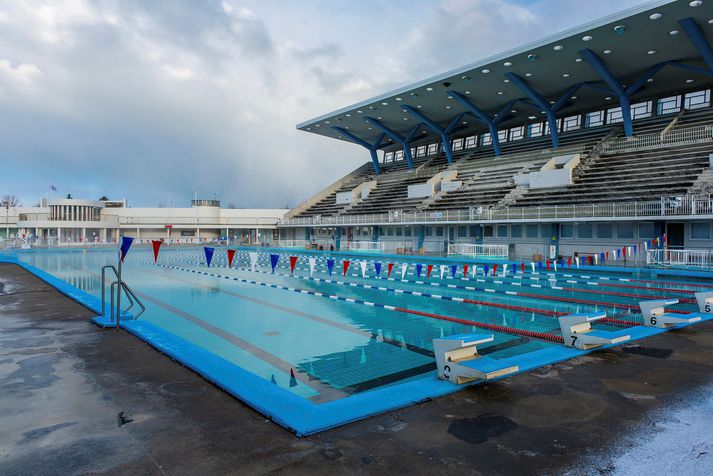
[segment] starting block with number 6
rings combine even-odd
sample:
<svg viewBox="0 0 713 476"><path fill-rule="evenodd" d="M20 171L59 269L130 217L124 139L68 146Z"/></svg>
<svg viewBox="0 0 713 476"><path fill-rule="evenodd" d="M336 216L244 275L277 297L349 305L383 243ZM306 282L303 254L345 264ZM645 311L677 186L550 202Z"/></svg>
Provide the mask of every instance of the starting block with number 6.
<svg viewBox="0 0 713 476"><path fill-rule="evenodd" d="M601 313L597 314L574 314L558 317L564 342L566 346L576 348L582 350L589 350L604 345L621 343L630 340L630 335L619 332L600 331L592 329L592 322L595 322L606 317L606 313Z"/></svg>
<svg viewBox="0 0 713 476"><path fill-rule="evenodd" d="M668 328L680 324L686 324L701 321L701 317L699 316L677 314L665 313L665 307L679 303L677 298L672 300L653 300L641 301L639 304L645 326L649 327ZM695 295L701 308L702 301L704 306L710 306L710 304L706 304L707 299L713 299L713 293L699 293ZM699 298L698 294L710 296L702 296Z"/></svg>
<svg viewBox="0 0 713 476"><path fill-rule="evenodd" d="M461 384L476 380L487 380L507 375L518 371L519 367L490 357L478 355L476 345L492 342L494 338L492 334L459 334L433 340L434 351L437 365L438 377L456 384Z"/></svg>

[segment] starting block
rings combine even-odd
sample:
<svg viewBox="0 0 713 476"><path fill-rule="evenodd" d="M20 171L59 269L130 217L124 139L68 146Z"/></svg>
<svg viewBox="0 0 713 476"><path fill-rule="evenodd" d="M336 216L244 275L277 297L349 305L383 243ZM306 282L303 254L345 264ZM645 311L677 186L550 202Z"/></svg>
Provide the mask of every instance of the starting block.
<svg viewBox="0 0 713 476"><path fill-rule="evenodd" d="M434 351L437 365L438 377L456 384L461 384L476 380L487 380L507 375L518 371L519 367L490 357L478 355L476 346L483 343L492 342L494 338L492 334L461 334L433 340Z"/></svg>
<svg viewBox="0 0 713 476"><path fill-rule="evenodd" d="M706 292L701 292L695 293L695 297L699 308L699 312L707 314L713 313L713 292L708 291Z"/></svg>
<svg viewBox="0 0 713 476"><path fill-rule="evenodd" d="M644 325L648 327L668 328L676 325L697 322L701 320L699 316L665 313L665 307L679 303L678 299L672 300L653 300L641 301L639 305L643 317ZM709 298L713 303L713 293L697 293L696 296L699 306L707 306L710 310L710 304L706 302ZM703 295L699 298L699 294Z"/></svg>
<svg viewBox="0 0 713 476"><path fill-rule="evenodd" d="M610 332L593 330L591 323L606 317L606 313L601 313L597 314L574 314L558 317L565 345L569 347L573 347L582 350L589 350L604 345L621 343L630 340L630 335L619 332Z"/></svg>

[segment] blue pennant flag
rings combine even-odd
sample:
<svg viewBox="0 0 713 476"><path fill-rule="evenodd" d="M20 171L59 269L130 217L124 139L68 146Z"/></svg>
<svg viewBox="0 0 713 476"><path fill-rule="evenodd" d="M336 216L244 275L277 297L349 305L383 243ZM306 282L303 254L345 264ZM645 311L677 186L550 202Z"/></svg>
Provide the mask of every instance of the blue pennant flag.
<svg viewBox="0 0 713 476"><path fill-rule="evenodd" d="M605 253L600 253L600 259L601 263L604 263L605 259Z"/></svg>
<svg viewBox="0 0 713 476"><path fill-rule="evenodd" d="M423 267L422 264L418 264L416 265L416 269L417 277L420 278L421 276Z"/></svg>
<svg viewBox="0 0 713 476"><path fill-rule="evenodd" d="M335 262L335 260L331 258L329 258L326 263L327 263L328 274L331 276L334 268Z"/></svg>
<svg viewBox="0 0 713 476"><path fill-rule="evenodd" d="M457 271L457 264L456 266L455 264L451 266L451 273L453 278L455 278Z"/></svg>
<svg viewBox="0 0 713 476"><path fill-rule="evenodd" d="M564 270L565 268L565 262L564 257L561 261L561 269Z"/></svg>
<svg viewBox="0 0 713 476"><path fill-rule="evenodd" d="M272 270L272 273L274 273L279 259L279 255L275 254L270 254L270 258Z"/></svg>
<svg viewBox="0 0 713 476"><path fill-rule="evenodd" d="M541 261L539 261L538 264L538 272L540 272L541 274L543 266L543 262Z"/></svg>
<svg viewBox="0 0 713 476"><path fill-rule="evenodd" d="M633 245L633 250L634 254L637 254L637 251L638 245L634 244L636 245Z"/></svg>
<svg viewBox="0 0 713 476"><path fill-rule="evenodd" d="M374 265L377 278L378 277L380 277L380 276L382 265L380 262L374 262Z"/></svg>
<svg viewBox="0 0 713 476"><path fill-rule="evenodd" d="M215 249L210 247L204 247L204 251L207 265L209 268L210 266Z"/></svg>
<svg viewBox="0 0 713 476"><path fill-rule="evenodd" d="M621 251L618 247L616 250L616 256L618 260L620 257Z"/></svg>
<svg viewBox="0 0 713 476"><path fill-rule="evenodd" d="M121 245L120 249L121 253L121 257L120 258L123 263L124 259L130 248L134 239L135 238L125 236L121 236Z"/></svg>
<svg viewBox="0 0 713 476"><path fill-rule="evenodd" d="M517 267L515 263L513 263L512 266L511 271L513 276L515 276L517 271Z"/></svg>
<svg viewBox="0 0 713 476"><path fill-rule="evenodd" d="M490 269L489 265L484 265L484 274L487 278Z"/></svg>

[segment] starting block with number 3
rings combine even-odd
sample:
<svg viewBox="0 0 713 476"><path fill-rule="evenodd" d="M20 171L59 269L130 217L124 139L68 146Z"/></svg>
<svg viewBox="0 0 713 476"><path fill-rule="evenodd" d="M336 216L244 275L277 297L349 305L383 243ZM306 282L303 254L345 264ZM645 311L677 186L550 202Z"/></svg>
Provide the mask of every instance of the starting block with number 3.
<svg viewBox="0 0 713 476"><path fill-rule="evenodd" d="M574 314L558 317L564 342L566 346L576 348L582 350L589 350L604 345L621 343L630 340L630 335L619 332L600 331L592 329L592 322L595 322L606 317L606 313L600 313L596 314Z"/></svg>
<svg viewBox="0 0 713 476"><path fill-rule="evenodd" d="M476 380L487 380L507 375L518 371L520 367L490 357L478 355L476 345L492 342L494 338L492 334L459 334L433 340L434 351L437 365L438 377L456 384L461 384Z"/></svg>

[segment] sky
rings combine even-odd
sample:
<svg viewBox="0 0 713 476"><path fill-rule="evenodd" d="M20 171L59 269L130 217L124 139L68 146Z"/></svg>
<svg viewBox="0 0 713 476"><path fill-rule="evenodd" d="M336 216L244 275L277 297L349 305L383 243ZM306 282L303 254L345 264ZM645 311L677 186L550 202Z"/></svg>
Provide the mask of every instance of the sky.
<svg viewBox="0 0 713 476"><path fill-rule="evenodd" d="M46 182L58 188L53 197L128 199L130 206L189 206L194 191L198 198L219 198L224 206L277 208L294 206L370 159L367 151L359 146L295 130L297 123L462 65L644 2L637 0L296 0L286 1L102 0L0 1L0 195L15 194L25 206L34 206L46 193Z"/></svg>

